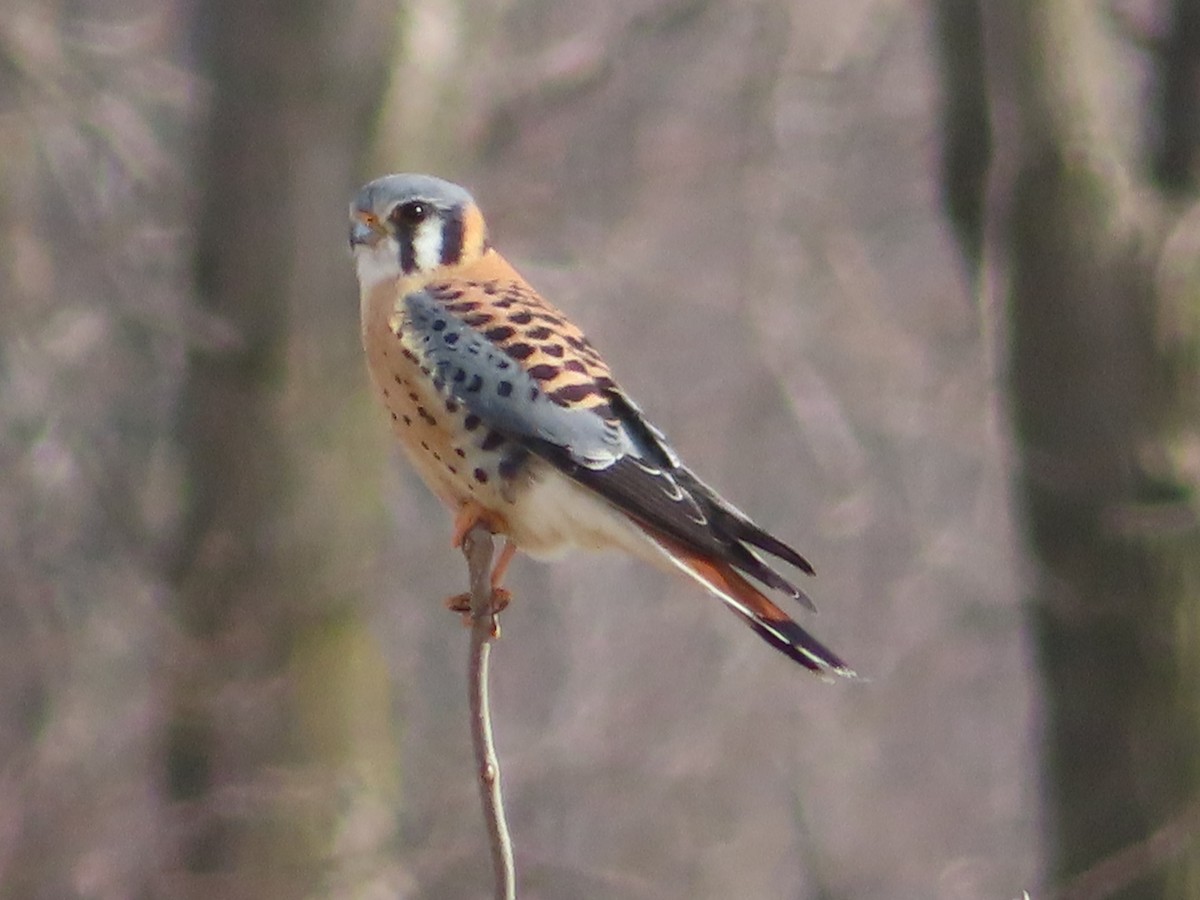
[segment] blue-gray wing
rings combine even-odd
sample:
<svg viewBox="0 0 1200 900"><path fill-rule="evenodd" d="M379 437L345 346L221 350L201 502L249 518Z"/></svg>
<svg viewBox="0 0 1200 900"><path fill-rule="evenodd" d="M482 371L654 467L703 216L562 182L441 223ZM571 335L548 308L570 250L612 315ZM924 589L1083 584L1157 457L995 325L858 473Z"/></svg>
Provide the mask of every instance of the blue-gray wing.
<svg viewBox="0 0 1200 900"><path fill-rule="evenodd" d="M501 348L423 291L405 296L407 327L420 344L418 352L429 366L439 389L453 397L495 430L525 445L539 442L557 448L575 464L591 469L605 469L632 450L628 435L620 423L584 408L570 408L553 401L538 382Z"/></svg>
<svg viewBox="0 0 1200 900"><path fill-rule="evenodd" d="M558 402L504 349L424 290L405 296L406 328L439 389L486 423L488 428L506 436L646 526L698 552L728 562L741 571L812 606L806 595L765 563L752 548L772 554L810 574L813 569L798 552L760 528L683 466L663 434L651 425L629 396L607 377L595 380L588 389L604 398L602 407L570 407Z"/></svg>

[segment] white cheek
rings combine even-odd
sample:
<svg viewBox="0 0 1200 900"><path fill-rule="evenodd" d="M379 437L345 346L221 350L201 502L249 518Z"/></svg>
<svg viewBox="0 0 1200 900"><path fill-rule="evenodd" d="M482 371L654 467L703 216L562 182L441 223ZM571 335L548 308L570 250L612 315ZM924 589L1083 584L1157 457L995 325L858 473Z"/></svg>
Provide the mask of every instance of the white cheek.
<svg viewBox="0 0 1200 900"><path fill-rule="evenodd" d="M395 281L400 275L398 249L394 240L388 238L380 241L373 247L362 244L356 246L354 252L357 275L361 288L365 291L384 281Z"/></svg>
<svg viewBox="0 0 1200 900"><path fill-rule="evenodd" d="M442 228L440 219L434 217L425 219L416 229L412 239L415 263L418 270L428 272L433 270L441 265L442 236Z"/></svg>

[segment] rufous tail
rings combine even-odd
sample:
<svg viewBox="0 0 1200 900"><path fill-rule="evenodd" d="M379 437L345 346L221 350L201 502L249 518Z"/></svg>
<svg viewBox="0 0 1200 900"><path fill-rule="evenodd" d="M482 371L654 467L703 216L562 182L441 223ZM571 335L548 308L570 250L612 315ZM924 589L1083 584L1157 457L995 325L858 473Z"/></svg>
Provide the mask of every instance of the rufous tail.
<svg viewBox="0 0 1200 900"><path fill-rule="evenodd" d="M646 531L648 535L675 567L703 585L717 596L763 640L801 665L823 676L837 675L852 678L857 676L836 654L813 637L781 609L726 563L712 561L690 551L671 540Z"/></svg>

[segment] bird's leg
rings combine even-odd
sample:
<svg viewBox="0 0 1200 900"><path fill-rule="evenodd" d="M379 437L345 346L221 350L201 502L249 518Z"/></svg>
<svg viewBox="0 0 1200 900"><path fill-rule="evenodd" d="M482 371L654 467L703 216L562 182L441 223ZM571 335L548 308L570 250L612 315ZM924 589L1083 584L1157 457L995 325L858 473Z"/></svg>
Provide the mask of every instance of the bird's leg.
<svg viewBox="0 0 1200 900"><path fill-rule="evenodd" d="M505 524L502 517L488 510L475 500L469 500L461 506L455 516L452 541L452 547L457 548L461 547L466 534L476 525L481 523L485 525L492 534L503 533L505 529Z"/></svg>
<svg viewBox="0 0 1200 900"><path fill-rule="evenodd" d="M453 537L453 547L460 547L467 533L477 524L483 523L493 534L504 531L504 523L501 517L485 509L475 501L468 501L459 510L455 518ZM504 546L496 560L490 575L491 597L491 612L493 617L507 607L511 599L511 593L500 585L516 552L516 545L510 540L506 540ZM464 624L471 625L471 598L469 592L452 596L445 601L449 609L463 614ZM498 637L500 631L493 618L493 636Z"/></svg>
<svg viewBox="0 0 1200 900"><path fill-rule="evenodd" d="M507 606L509 592L500 586L512 560L515 556L517 549L516 545L510 540L506 539L503 547L492 569L490 581L493 593L502 592L506 595L505 604ZM505 607L501 606L494 611L498 612Z"/></svg>

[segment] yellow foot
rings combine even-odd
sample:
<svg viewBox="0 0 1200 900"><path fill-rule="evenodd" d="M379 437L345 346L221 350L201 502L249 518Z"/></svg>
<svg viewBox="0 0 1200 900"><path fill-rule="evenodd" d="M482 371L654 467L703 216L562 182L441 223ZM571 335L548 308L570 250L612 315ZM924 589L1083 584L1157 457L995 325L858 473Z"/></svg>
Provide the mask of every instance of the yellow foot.
<svg viewBox="0 0 1200 900"><path fill-rule="evenodd" d="M490 600L491 636L497 639L500 635L500 627L495 617L507 607L511 601L511 591L501 587L493 587ZM473 624L472 617L471 596L469 592L451 596L445 601L445 605L452 611L462 614L463 624L469 627Z"/></svg>

